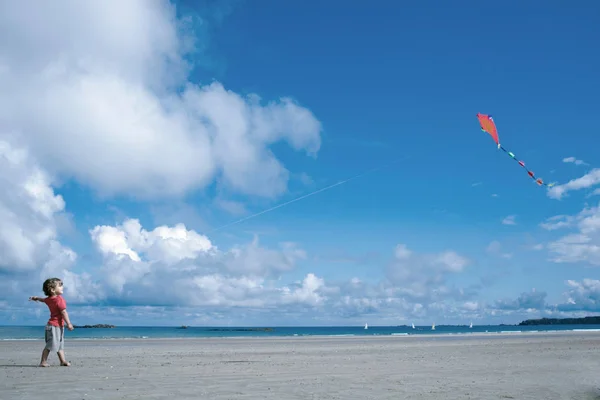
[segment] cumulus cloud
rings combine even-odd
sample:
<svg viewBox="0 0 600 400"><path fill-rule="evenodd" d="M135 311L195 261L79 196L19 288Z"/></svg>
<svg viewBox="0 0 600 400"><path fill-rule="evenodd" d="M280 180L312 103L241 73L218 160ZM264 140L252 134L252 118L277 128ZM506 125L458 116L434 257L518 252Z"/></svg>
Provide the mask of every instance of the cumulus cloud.
<svg viewBox="0 0 600 400"><path fill-rule="evenodd" d="M447 251L436 254L416 254L403 244L397 244L394 253L394 258L386 270L386 276L393 286L392 292L397 296L420 302L430 302L441 296L445 297L450 294L457 294L454 290L447 285L447 276L460 273L469 265L469 260L453 251Z"/></svg>
<svg viewBox="0 0 600 400"><path fill-rule="evenodd" d="M229 307L262 308L285 306L289 308L300 307L318 307L327 300L328 293L333 293L336 289L329 288L321 277L314 273L307 273L302 281L287 283L278 281L282 273L294 269L298 262L306 258L306 252L293 243L284 242L277 248L261 247L256 238L249 244L236 246L224 251L213 245L208 237L188 229L182 223L175 226L158 226L151 230L144 229L137 219L128 219L116 226L101 225L90 230L90 237L98 252L103 256L100 267L89 273L74 272L64 266L72 266L76 260L75 253L62 247L56 241L49 244L45 263L37 266L35 284L22 285L16 280L15 293L33 290L38 294L41 280L51 276L62 277L66 288L65 293L71 304L92 304L165 307L202 307L225 309ZM7 265L8 272L13 273L15 267Z"/></svg>
<svg viewBox="0 0 600 400"><path fill-rule="evenodd" d="M504 300L498 300L495 304L496 308L503 310L528 310L526 309L543 310L546 306L546 302L547 292L539 292L534 289L530 292L525 292L519 295L516 299Z"/></svg>
<svg viewBox="0 0 600 400"><path fill-rule="evenodd" d="M257 237L247 245L237 245L223 252L213 244L208 237L186 228L184 224L173 226L159 226L150 231L143 228L137 219L128 219L118 226L96 226L90 232L91 238L99 252L104 256L103 272L107 286L112 289L114 297L120 299L126 297L140 304L148 300L147 292L166 291L170 296L170 304L194 305L207 304L234 305L247 300L252 305L262 293L266 296L261 304L280 301L282 296L290 296L294 299L311 302L316 298L319 287L315 282L323 282L313 275L308 275L306 283L301 286L309 292L295 292L285 287L279 289L267 286L284 272L294 269L297 263L306 258L306 252L294 243L284 242L276 249L260 247ZM277 298L278 289L281 293Z"/></svg>
<svg viewBox="0 0 600 400"><path fill-rule="evenodd" d="M572 280L567 280L568 289L564 294L566 298L566 302L562 304L559 304L557 308L561 311L575 311L600 312L600 280L592 279L584 279L580 282Z"/></svg>
<svg viewBox="0 0 600 400"><path fill-rule="evenodd" d="M79 259L74 251L60 242L59 227L65 217L65 203L62 196L55 194L49 175L40 167L35 159L26 149L13 146L7 142L0 140L0 223L0 272L11 275L11 283L4 292L5 296L14 295L23 296L23 292L35 294L40 292L41 281L51 276L61 276L66 285L65 293L74 304L97 300L101 290L87 273L78 274L70 270Z"/></svg>
<svg viewBox="0 0 600 400"><path fill-rule="evenodd" d="M15 147L5 141L0 140L0 222L0 271L5 270L28 271L36 269L39 265L45 263L51 270L54 263L58 264L57 260L69 261L75 258L73 251L63 246L57 240L59 219L64 211L65 203L61 196L55 194L48 176L37 164L26 149Z"/></svg>
<svg viewBox="0 0 600 400"><path fill-rule="evenodd" d="M557 215L548 219L539 225L548 231L569 230L570 232L546 245L551 255L551 260L558 263L579 263L596 266L600 266L600 203L596 206L587 206L580 212L574 215ZM552 188L553 192L549 192L549 197L560 198L570 191L584 189L600 183L600 169L594 169L585 175L562 185Z"/></svg>
<svg viewBox="0 0 600 400"><path fill-rule="evenodd" d="M529 292L523 292L515 299L505 299L496 301L491 309L506 311L518 311L537 312L539 317L543 316L558 318L572 316L584 316L586 312L600 312L600 280L586 278L580 281L568 280L565 283L567 288L563 294L563 299L554 304L547 301L547 293L533 289Z"/></svg>
<svg viewBox="0 0 600 400"><path fill-rule="evenodd" d="M179 195L205 187L217 178L222 187L233 192L266 197L275 196L286 190L289 172L269 149L270 145L283 140L295 150L315 155L321 146L321 124L310 111L290 98L265 103L255 94L244 97L225 88L221 83L213 82L203 86L189 81L191 69L190 56L194 50L193 26L176 17L174 6L167 1L130 0L125 3L64 0L52 2L30 0L0 3L0 118L5 128L0 136L28 147L50 173L75 179L105 195L125 194L143 198Z"/></svg>
<svg viewBox="0 0 600 400"><path fill-rule="evenodd" d="M565 215L553 217L541 225L549 230L564 229L571 228L571 232L554 241L548 243L546 247L550 252L552 256L551 260L558 263L574 263L578 262L596 266L600 266L600 203L598 206L585 208L579 213L573 216Z"/></svg>
<svg viewBox="0 0 600 400"><path fill-rule="evenodd" d="M202 253L210 252L214 248L208 238L193 231L188 231L183 223L178 224L174 227L160 226L149 232L145 230L137 219L128 219L120 226L97 226L90 231L91 237L101 253L105 255L114 255L118 260L123 256L127 256L133 261L142 261L138 252L144 252L150 261L160 261L168 263L175 263L185 259L193 259Z"/></svg>
<svg viewBox="0 0 600 400"><path fill-rule="evenodd" d="M227 250L218 249L207 237L181 226L175 227L160 226L150 230L143 229L137 220L127 220L116 226L96 226L90 233L98 249L105 257L100 278L104 288L105 302L114 305L169 307L202 307L213 310L237 308L251 310L277 310L278 315L312 309L312 315L325 321L359 318L376 312L379 318L399 318L399 313L407 318L422 318L433 313L468 313L481 307L473 298L475 293L471 288L452 287L448 280L449 276L463 272L468 264L467 259L453 251L447 251L436 254L416 254L401 243L394 250L394 256L388 270L388 276L377 283L367 283L355 278L348 281L327 282L315 272L308 272L300 281L284 283L283 274L296 268L299 263L307 258L306 252L293 243L282 243L277 249L261 247L256 238L250 244L235 246ZM188 254L187 258L171 256L172 251L178 254ZM195 249L181 253L179 249Z"/></svg>
<svg viewBox="0 0 600 400"><path fill-rule="evenodd" d="M325 284L324 280L311 273L310 272L296 288L291 289L288 287L284 287L282 291L282 299L284 303L302 303L314 306L318 306L324 302L326 298L323 294L319 293L319 289L323 288Z"/></svg>
<svg viewBox="0 0 600 400"><path fill-rule="evenodd" d="M551 198L558 199L562 199L568 192L591 188L596 185L600 184L600 169L596 168L581 177L571 180L565 184L553 186L548 190L547 195Z"/></svg>

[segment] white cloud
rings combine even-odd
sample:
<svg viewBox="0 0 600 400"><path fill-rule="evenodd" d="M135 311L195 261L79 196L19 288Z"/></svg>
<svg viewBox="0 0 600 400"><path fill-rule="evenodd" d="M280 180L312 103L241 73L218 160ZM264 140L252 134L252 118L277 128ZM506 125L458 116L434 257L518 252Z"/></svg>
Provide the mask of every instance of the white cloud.
<svg viewBox="0 0 600 400"><path fill-rule="evenodd" d="M598 206L586 207L576 215L557 215L548 219L539 225L550 232L563 229L571 229L571 232L547 244L546 247L551 255L551 261L558 263L579 263L596 266L600 266L600 202ZM558 187L552 188L548 196L560 199L569 191L584 189L600 183L600 169L594 169L587 174Z"/></svg>
<svg viewBox="0 0 600 400"><path fill-rule="evenodd" d="M90 236L96 247L105 256L104 272L106 283L112 291L115 298L128 297L140 303L147 299L146 291L159 289L165 285L169 285L170 301L174 304L199 304L240 305L245 299L251 302L259 300L259 294L265 293L276 303L277 288L264 286L284 273L295 268L297 262L306 259L306 252L293 243L282 242L277 250L261 247L257 238L247 245L237 245L225 251L218 249L207 237L187 228L181 223L173 227L159 226L150 231L144 229L137 219L127 219L119 226L97 226L90 230ZM312 284L320 279L309 273L304 291L297 292L292 298L301 301L314 301L318 287ZM244 294L258 297L254 299L245 298ZM284 287L282 295L290 296ZM309 300L309 293L313 296L313 300ZM260 304L269 304L267 300ZM204 294L194 293L200 291Z"/></svg>
<svg viewBox="0 0 600 400"><path fill-rule="evenodd" d="M315 306L322 304L326 298L318 291L325 286L324 280L311 273L305 277L300 286L292 290L286 286L283 290L283 303L304 303Z"/></svg>
<svg viewBox="0 0 600 400"><path fill-rule="evenodd" d="M469 260L453 251L447 251L437 254L416 254L408 249L406 245L400 244L395 247L394 258L387 268L386 275L392 285L389 294L398 297L427 302L452 290L447 287L446 282L448 275L459 273L463 271L469 263Z"/></svg>
<svg viewBox="0 0 600 400"><path fill-rule="evenodd" d="M597 207L586 207L579 214L572 216L561 216L553 217L552 221L542 225L548 229L574 228L574 231L558 239L547 244L547 248L551 252L552 256L551 260L558 263L574 263L578 262L598 266L600 266L600 203Z"/></svg>
<svg viewBox="0 0 600 400"><path fill-rule="evenodd" d="M576 165L588 165L582 160L577 159L574 157L568 157L561 160L565 163L573 163Z"/></svg>
<svg viewBox="0 0 600 400"><path fill-rule="evenodd" d="M142 197L179 195L209 185L217 176L223 188L240 193L267 197L281 194L286 188L289 173L269 149L270 144L280 141L286 142L295 150L314 154L319 150L321 125L310 111L288 98L262 105L258 96L252 95L245 98L224 88L218 81L201 87L187 80L190 69L185 59L194 44L188 25L175 18L174 7L166 1L88 2L61 0L50 3L42 1L3 2L0 7L0 118L6 128L0 135L28 146L47 171L73 178L105 195L124 194Z"/></svg>
<svg viewBox="0 0 600 400"><path fill-rule="evenodd" d="M600 312L600 280L592 279L584 279L580 282L568 279L567 284L569 288L564 294L566 299L565 303L558 305L558 309L562 311L583 311Z"/></svg>
<svg viewBox="0 0 600 400"><path fill-rule="evenodd" d="M502 220L502 224L507 225L516 225L516 216L514 215L509 215Z"/></svg>
<svg viewBox="0 0 600 400"><path fill-rule="evenodd" d="M78 302L92 303L99 300L108 305L148 306L155 307L201 307L208 312L228 312L242 319L233 307L248 315L256 315L263 310L270 310L280 316L286 313L305 313L303 319L310 315L323 321L365 318L365 314L377 312L380 318L398 318L398 312L408 318L422 318L433 313L466 313L476 308L471 290L449 286L448 277L462 272L468 264L467 259L453 251L447 251L436 254L417 254L401 244L395 248L393 260L388 271L389 279L383 279L377 284L367 283L355 278L330 284L316 273L308 272L299 282L287 283L282 279L284 273L293 270L299 262L306 259L306 252L293 243L282 243L278 249L261 247L256 238L249 244L235 246L227 250L218 249L207 237L180 225L144 229L136 219L128 219L116 226L97 226L90 230L90 236L105 260L95 276L69 273L63 274L67 287L74 289L70 295Z"/></svg>
<svg viewBox="0 0 600 400"><path fill-rule="evenodd" d="M524 311L539 314L534 318L538 318L542 316L558 318L571 317L580 317L588 315L586 312L600 312L600 280L586 278L580 281L570 280L566 280L567 289L563 294L563 301L551 305L547 300L547 293L533 289L529 292L522 293L515 299L505 299L497 301L490 309L509 311Z"/></svg>
<svg viewBox="0 0 600 400"><path fill-rule="evenodd" d="M550 188L547 193L550 198L560 199L569 192L589 188L596 185L600 184L600 169L596 168L597 169L593 169L585 175L579 178L570 181L562 185L557 185Z"/></svg>
<svg viewBox="0 0 600 400"><path fill-rule="evenodd" d="M45 262L51 265L54 259L74 259L74 254L71 250L60 245L57 240L58 219L64 210L65 204L62 196L54 194L48 175L36 165L35 161L25 149L13 147L7 142L0 140L0 222L0 270L9 270L28 271L35 270L40 264Z"/></svg>
<svg viewBox="0 0 600 400"><path fill-rule="evenodd" d="M467 301L469 302L464 302L462 306L463 309L469 311L477 311L482 306L476 301Z"/></svg>
<svg viewBox="0 0 600 400"><path fill-rule="evenodd" d="M495 307L501 310L524 310L530 309L541 310L546 307L546 302L547 292L539 292L534 289L530 292L525 292L521 294L515 299L509 299L499 300L495 302Z"/></svg>
<svg viewBox="0 0 600 400"><path fill-rule="evenodd" d="M122 255L127 255L132 261L140 261L140 252L144 253L149 261L155 261L169 263L175 263L187 259L194 259L202 253L206 253L215 249L208 238L193 231L188 231L184 224L178 224L174 227L160 226L149 232L142 228L138 219L128 219L120 226L97 226L90 231L91 238L97 246L101 253L105 255L114 255L120 259Z"/></svg>
<svg viewBox="0 0 600 400"><path fill-rule="evenodd" d="M70 270L78 260L77 254L70 248L60 243L58 229L64 216L65 203L62 197L54 193L49 176L36 162L29 152L22 148L16 148L7 142L0 140L0 225L0 271L11 275L11 283L3 295L21 295L30 291L32 295L40 292L41 282L51 276L61 276L65 284L65 293L74 304L97 300L102 289L93 282L89 274L76 274Z"/></svg>
<svg viewBox="0 0 600 400"><path fill-rule="evenodd" d="M540 227L550 231L556 230L572 226L574 219L573 217L566 215L557 215L546 219L544 223L540 223Z"/></svg>

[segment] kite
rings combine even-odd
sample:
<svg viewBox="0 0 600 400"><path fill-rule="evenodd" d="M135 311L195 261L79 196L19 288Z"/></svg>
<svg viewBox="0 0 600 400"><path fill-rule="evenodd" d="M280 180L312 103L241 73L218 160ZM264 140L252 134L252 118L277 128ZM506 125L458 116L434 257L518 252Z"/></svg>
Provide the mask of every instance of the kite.
<svg viewBox="0 0 600 400"><path fill-rule="evenodd" d="M524 162L517 159L514 153L508 151L501 145L499 140L498 133L495 123L491 115L487 115L479 113L477 115L482 130L490 135L497 145L498 149L502 150L514 160L518 162L518 164L526 170L528 175L540 186L544 186L551 187L555 185L555 183L546 183L540 178L536 178L535 174L526 167Z"/></svg>

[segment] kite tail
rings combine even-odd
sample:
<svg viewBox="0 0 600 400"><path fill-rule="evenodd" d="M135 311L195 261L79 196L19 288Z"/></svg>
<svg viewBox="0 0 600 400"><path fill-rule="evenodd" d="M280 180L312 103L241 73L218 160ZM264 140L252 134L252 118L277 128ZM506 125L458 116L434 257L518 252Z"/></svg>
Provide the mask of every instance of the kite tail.
<svg viewBox="0 0 600 400"><path fill-rule="evenodd" d="M517 159L514 153L511 152L506 150L501 144L498 144L498 148L502 150L503 151L514 160L522 167L526 170L528 175L540 186L542 186L551 187L555 185L555 183L546 183L540 178L536 178L535 174L526 167L524 162Z"/></svg>

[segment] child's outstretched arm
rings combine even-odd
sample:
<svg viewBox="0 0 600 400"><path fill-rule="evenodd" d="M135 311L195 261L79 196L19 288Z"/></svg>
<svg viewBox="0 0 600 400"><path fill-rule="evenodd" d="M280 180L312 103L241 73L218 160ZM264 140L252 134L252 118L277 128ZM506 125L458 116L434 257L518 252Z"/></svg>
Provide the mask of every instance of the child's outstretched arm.
<svg viewBox="0 0 600 400"><path fill-rule="evenodd" d="M67 310L65 309L61 311L64 319L67 324L67 327L71 332L74 328L70 321Z"/></svg>
<svg viewBox="0 0 600 400"><path fill-rule="evenodd" d="M29 297L30 302L31 301L35 301L42 302L44 301L44 299L37 296L33 296Z"/></svg>

